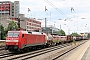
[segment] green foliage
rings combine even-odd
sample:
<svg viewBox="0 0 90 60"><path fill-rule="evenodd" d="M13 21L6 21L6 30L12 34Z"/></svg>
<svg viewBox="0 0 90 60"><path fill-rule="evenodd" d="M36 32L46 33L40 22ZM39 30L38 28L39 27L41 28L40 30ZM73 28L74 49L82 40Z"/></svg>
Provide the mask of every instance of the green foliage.
<svg viewBox="0 0 90 60"><path fill-rule="evenodd" d="M64 31L62 30L60 30L56 33L63 36L65 36L66 35Z"/></svg>
<svg viewBox="0 0 90 60"><path fill-rule="evenodd" d="M90 38L90 32L87 36L87 38Z"/></svg>
<svg viewBox="0 0 90 60"><path fill-rule="evenodd" d="M18 29L18 27L16 23L12 20L11 22L10 20L10 22L7 29L9 31L10 30L14 30Z"/></svg>
<svg viewBox="0 0 90 60"><path fill-rule="evenodd" d="M0 26L1 36L0 35L1 39L1 40L5 39L5 33L4 28L1 24Z"/></svg>
<svg viewBox="0 0 90 60"><path fill-rule="evenodd" d="M79 36L79 34L77 33L72 33L71 36Z"/></svg>
<svg viewBox="0 0 90 60"><path fill-rule="evenodd" d="M73 41L73 42L76 46L76 41L74 40Z"/></svg>

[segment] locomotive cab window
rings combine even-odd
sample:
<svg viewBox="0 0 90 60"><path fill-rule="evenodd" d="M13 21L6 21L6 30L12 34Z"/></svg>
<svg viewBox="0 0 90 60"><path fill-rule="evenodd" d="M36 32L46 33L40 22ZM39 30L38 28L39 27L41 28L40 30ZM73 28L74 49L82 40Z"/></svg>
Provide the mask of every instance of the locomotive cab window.
<svg viewBox="0 0 90 60"><path fill-rule="evenodd" d="M10 37L18 37L19 36L19 32L8 32L7 36Z"/></svg>
<svg viewBox="0 0 90 60"><path fill-rule="evenodd" d="M24 34L22 34L22 37L24 37Z"/></svg>

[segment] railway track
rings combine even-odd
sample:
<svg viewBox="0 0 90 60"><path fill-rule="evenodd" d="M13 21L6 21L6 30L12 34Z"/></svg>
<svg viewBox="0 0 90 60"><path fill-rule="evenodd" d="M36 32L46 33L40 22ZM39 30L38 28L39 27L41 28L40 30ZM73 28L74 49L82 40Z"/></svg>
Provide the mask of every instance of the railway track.
<svg viewBox="0 0 90 60"><path fill-rule="evenodd" d="M21 58L25 59L32 58L36 56L44 54L55 50L63 48L70 45L70 44L67 43L67 44L60 45L48 48L47 48L40 50L31 52L20 54L16 55L10 54L12 53L8 54L4 54L0 55L1 56L0 59L7 59L11 60L16 59L21 59ZM24 57L26 58L23 58Z"/></svg>
<svg viewBox="0 0 90 60"><path fill-rule="evenodd" d="M5 46L0 46L0 57L2 53L3 54L8 53L8 52L9 51L5 50Z"/></svg>
<svg viewBox="0 0 90 60"><path fill-rule="evenodd" d="M3 59L13 60L16 59L17 60L17 59L22 59L22 60L25 60L25 59L30 59L30 58L33 58L50 52L55 51L59 49L65 48L71 45L70 43L62 44L62 45L54 46L54 47L49 47L49 48L41 49L42 50L32 51L32 52L27 52L28 53L18 54L19 55L11 54L11 53L7 53L7 54L0 54L0 59L3 60ZM59 57L65 54L65 53L61 54L58 56L54 58L53 58L53 60L58 58ZM81 45L86 42L84 42L78 45L77 48L80 45ZM69 52L70 50L66 52L66 53ZM73 49L70 49L73 50L74 48ZM76 47L75 47L76 48Z"/></svg>
<svg viewBox="0 0 90 60"><path fill-rule="evenodd" d="M0 54L0 59L3 58L7 57L14 56L14 54L8 53L3 53L5 54Z"/></svg>
<svg viewBox="0 0 90 60"><path fill-rule="evenodd" d="M5 49L5 46L0 46L0 51Z"/></svg>

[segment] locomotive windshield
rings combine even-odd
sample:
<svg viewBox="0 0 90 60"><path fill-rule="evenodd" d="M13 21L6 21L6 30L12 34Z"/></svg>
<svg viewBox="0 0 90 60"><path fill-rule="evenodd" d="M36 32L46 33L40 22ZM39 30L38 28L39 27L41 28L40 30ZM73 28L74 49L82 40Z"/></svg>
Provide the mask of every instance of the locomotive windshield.
<svg viewBox="0 0 90 60"><path fill-rule="evenodd" d="M19 32L8 32L8 37L18 37L19 36Z"/></svg>

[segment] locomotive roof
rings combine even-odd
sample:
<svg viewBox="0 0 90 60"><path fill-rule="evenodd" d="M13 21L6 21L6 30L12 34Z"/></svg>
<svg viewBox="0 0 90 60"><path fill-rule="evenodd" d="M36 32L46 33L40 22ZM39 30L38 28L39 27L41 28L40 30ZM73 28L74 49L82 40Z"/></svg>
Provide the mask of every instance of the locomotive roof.
<svg viewBox="0 0 90 60"><path fill-rule="evenodd" d="M20 32L28 34L28 32L26 31L7 31L10 32Z"/></svg>
<svg viewBox="0 0 90 60"><path fill-rule="evenodd" d="M34 32L22 31L7 31L10 32L21 32L25 34L37 34L41 35L41 34L45 35L45 33L41 32Z"/></svg>
<svg viewBox="0 0 90 60"><path fill-rule="evenodd" d="M45 33L41 32L30 32L29 33L34 34L43 35L41 34L45 35Z"/></svg>

